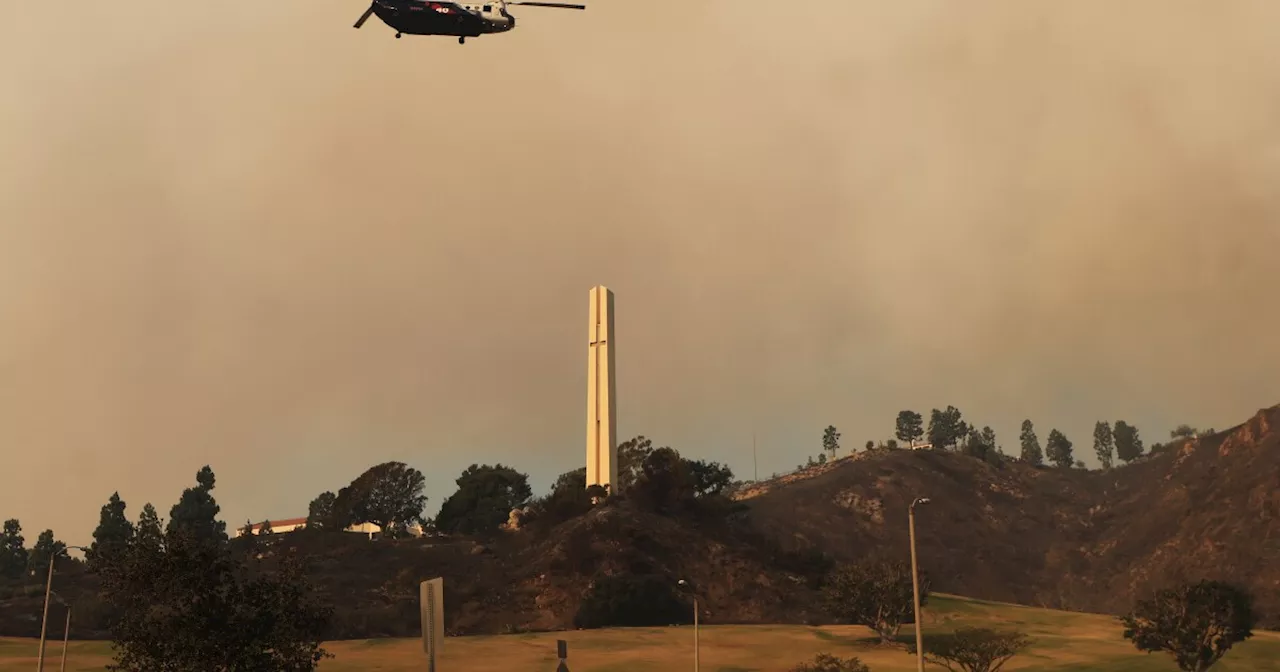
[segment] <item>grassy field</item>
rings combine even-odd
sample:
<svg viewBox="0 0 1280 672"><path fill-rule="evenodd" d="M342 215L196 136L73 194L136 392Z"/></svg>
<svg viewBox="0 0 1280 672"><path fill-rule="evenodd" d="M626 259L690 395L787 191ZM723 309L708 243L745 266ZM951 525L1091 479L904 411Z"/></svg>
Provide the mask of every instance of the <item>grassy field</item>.
<svg viewBox="0 0 1280 672"><path fill-rule="evenodd" d="M441 672L555 672L555 639L564 638L569 644L568 666L572 672L663 672L692 668L692 627L625 629L457 638L447 640ZM926 632L970 625L1020 629L1033 637L1033 649L1011 661L1005 670L1044 671L1156 672L1177 670L1165 654L1140 654L1121 638L1121 629L1112 617L1061 612L935 595L926 611ZM859 657L875 672L912 672L915 660L901 649L876 647L867 629L842 626L708 626L701 629L701 669L710 672L782 672L820 652ZM337 656L321 665L322 672L405 671L424 669L420 639L334 641L325 646ZM1217 672L1280 672L1280 633L1261 633L1233 649L1213 671ZM27 672L35 667L37 646L33 640L0 639L0 672ZM100 672L110 658L109 644L102 642L72 642L69 652L67 670ZM57 670L61 654L61 642L50 643L46 655L46 670Z"/></svg>

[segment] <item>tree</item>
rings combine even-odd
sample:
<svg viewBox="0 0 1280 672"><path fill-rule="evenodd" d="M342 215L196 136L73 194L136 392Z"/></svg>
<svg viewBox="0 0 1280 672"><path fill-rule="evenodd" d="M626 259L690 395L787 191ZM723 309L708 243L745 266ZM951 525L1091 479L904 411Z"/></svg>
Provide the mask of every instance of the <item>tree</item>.
<svg viewBox="0 0 1280 672"><path fill-rule="evenodd" d="M988 426L979 431L971 426L962 447L962 452L967 455L993 464L999 462L999 455L994 431Z"/></svg>
<svg viewBox="0 0 1280 672"><path fill-rule="evenodd" d="M258 535L262 536L274 534L274 532L269 519L264 519L260 525L258 531Z"/></svg>
<svg viewBox="0 0 1280 672"><path fill-rule="evenodd" d="M1020 456L1022 461L1035 466L1041 466L1043 463L1043 453L1031 419L1025 419L1021 424L1020 443L1021 451Z"/></svg>
<svg viewBox="0 0 1280 672"><path fill-rule="evenodd" d="M1196 438L1200 434L1199 430L1185 424L1180 424L1175 429L1170 432L1170 439Z"/></svg>
<svg viewBox="0 0 1280 672"><path fill-rule="evenodd" d="M870 451L875 448L875 444L874 440L869 440L865 443L864 448L866 451Z"/></svg>
<svg viewBox="0 0 1280 672"><path fill-rule="evenodd" d="M89 568L94 571L103 560L123 552L133 537L135 531L133 525L125 515L126 504L119 496L117 491L109 499L108 503L101 507L99 524L92 534L94 539L85 555Z"/></svg>
<svg viewBox="0 0 1280 672"><path fill-rule="evenodd" d="M833 615L852 624L869 627L879 635L882 643L890 643L896 636L902 624L913 618L913 586L910 566L905 563L885 560L877 560L856 564L848 564L837 567L827 579L823 590L829 609ZM929 591L928 576L920 574L921 605L926 604Z"/></svg>
<svg viewBox="0 0 1280 672"><path fill-rule="evenodd" d="M958 628L954 633L931 635L926 638L924 644L924 658L930 662L953 672L998 672L1006 662L1029 646L1030 640L1024 633L1013 631L996 631L989 628ZM908 652L913 654L917 651L913 641L908 647Z"/></svg>
<svg viewBox="0 0 1280 672"><path fill-rule="evenodd" d="M455 480L459 489L444 501L435 522L438 529L448 533L473 534L484 534L496 531L507 521L512 510L525 504L532 496L527 476L501 464L491 466L472 464Z"/></svg>
<svg viewBox="0 0 1280 672"><path fill-rule="evenodd" d="M28 570L32 573L45 571L52 560L65 553L67 545L56 539L52 530L48 529L40 533L29 555L28 562Z"/></svg>
<svg viewBox="0 0 1280 672"><path fill-rule="evenodd" d="M818 653L811 662L803 662L791 668L790 672L870 672L870 668L855 657L844 659L825 653Z"/></svg>
<svg viewBox="0 0 1280 672"><path fill-rule="evenodd" d="M1061 468L1069 468L1073 465L1074 461L1072 450L1073 444L1069 441L1065 435L1056 429L1052 429L1047 440L1046 447L1046 455L1050 462Z"/></svg>
<svg viewBox="0 0 1280 672"><path fill-rule="evenodd" d="M621 443L617 447L618 471L618 482L613 489L617 493L625 492L639 479L644 461L654 450L651 440L641 435Z"/></svg>
<svg viewBox="0 0 1280 672"><path fill-rule="evenodd" d="M1114 423L1113 438L1117 457L1127 463L1142 456L1144 452L1143 442L1139 435L1138 429L1121 420Z"/></svg>
<svg viewBox="0 0 1280 672"><path fill-rule="evenodd" d="M1185 672L1204 672L1224 656L1233 645L1251 637L1255 621L1251 596L1243 590L1230 584L1214 581L1201 582L1158 591L1152 599L1138 602L1130 613L1120 619L1125 627L1123 637L1132 641L1138 650L1148 652L1165 651L1173 656L1178 667Z"/></svg>
<svg viewBox="0 0 1280 672"><path fill-rule="evenodd" d="M4 522L2 535L0 535L0 577L16 578L22 576L28 565L28 553L25 547L25 540L22 534L20 522L16 519L9 519Z"/></svg>
<svg viewBox="0 0 1280 672"><path fill-rule="evenodd" d="M593 498L604 496L601 486L586 487L586 467L582 467L560 475L552 485L550 493L532 502L530 507L533 511L533 523L544 526L551 526L582 515L591 510L593 506Z"/></svg>
<svg viewBox="0 0 1280 672"><path fill-rule="evenodd" d="M695 486L688 461L684 460L677 451L668 447L653 450L645 459L641 467L641 472L628 497L650 510L661 513L674 513L682 510L690 504L696 495Z"/></svg>
<svg viewBox="0 0 1280 672"><path fill-rule="evenodd" d="M949 405L946 409L941 411L937 409L932 410L927 434L929 443L936 449L955 449L961 440L969 433L969 426L963 421L961 411L955 407Z"/></svg>
<svg viewBox="0 0 1280 672"><path fill-rule="evenodd" d="M372 466L338 492L334 500L333 509L336 529L344 529L352 524L373 523L385 532L395 524L407 524L420 522L423 509L428 498L423 494L425 479L421 472L401 462L391 461ZM502 514L504 521L509 510Z"/></svg>
<svg viewBox="0 0 1280 672"><path fill-rule="evenodd" d="M896 428L895 435L897 439L909 445L913 445L915 441L919 440L924 436L923 419L922 414L909 410L904 410L899 412L896 421Z"/></svg>
<svg viewBox="0 0 1280 672"><path fill-rule="evenodd" d="M609 576L601 576L594 580L586 592L574 617L574 627L581 628L667 626L691 621L692 609L676 592L670 579L665 576L649 574L621 574Z"/></svg>
<svg viewBox="0 0 1280 672"><path fill-rule="evenodd" d="M984 426L981 432L981 436L984 443L988 449L988 452L994 454L1003 454L1000 448L997 444L996 434L992 428L988 426Z"/></svg>
<svg viewBox="0 0 1280 672"><path fill-rule="evenodd" d="M198 487L187 490L174 510L183 516L176 524L172 519L162 536L153 506L145 505L132 542L111 562L103 562L100 574L104 599L116 613L111 630L115 660L110 669L129 672L216 670L284 670L295 672L314 670L318 661L327 655L319 645L332 610L316 601L296 559L285 555L279 566L268 566L254 555L239 562L224 539L211 534L217 504L189 493L212 490L212 472L201 471Z"/></svg>
<svg viewBox="0 0 1280 672"><path fill-rule="evenodd" d="M1094 449L1104 470L1111 468L1113 462L1114 442L1114 438L1110 424L1104 421L1099 421L1095 424L1094 435Z"/></svg>
<svg viewBox="0 0 1280 672"><path fill-rule="evenodd" d="M221 509L211 494L215 484L215 475L207 464L197 474L197 487L185 489L179 501L171 508L166 535L178 532L185 532L194 539L213 543L226 541L225 523L216 519Z"/></svg>
<svg viewBox="0 0 1280 672"><path fill-rule="evenodd" d="M971 429L966 436L961 446L961 452L966 455L984 461L987 459L988 447L981 432L975 429Z"/></svg>
<svg viewBox="0 0 1280 672"><path fill-rule="evenodd" d="M839 441L841 434L834 425L830 425L824 429L822 441L823 450L830 453L832 458L836 458L836 454L839 449Z"/></svg>
<svg viewBox="0 0 1280 672"><path fill-rule="evenodd" d="M335 517L335 509L336 495L329 490L321 493L310 502L306 525L307 529L330 531L341 530L345 528Z"/></svg>
<svg viewBox="0 0 1280 672"><path fill-rule="evenodd" d="M722 494L733 482L734 476L730 468L717 462L707 462L703 460L687 461L695 495L699 497Z"/></svg>
<svg viewBox="0 0 1280 672"><path fill-rule="evenodd" d="M134 542L135 546L147 552L156 552L164 547L164 536L162 523L154 507L148 502L144 506L135 529Z"/></svg>

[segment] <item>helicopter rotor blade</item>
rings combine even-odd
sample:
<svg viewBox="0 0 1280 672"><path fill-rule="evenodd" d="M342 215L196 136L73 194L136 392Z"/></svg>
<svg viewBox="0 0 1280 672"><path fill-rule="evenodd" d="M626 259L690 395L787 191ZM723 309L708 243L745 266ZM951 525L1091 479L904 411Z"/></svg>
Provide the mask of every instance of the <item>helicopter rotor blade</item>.
<svg viewBox="0 0 1280 672"><path fill-rule="evenodd" d="M361 28L362 26L374 12L374 8L372 4L361 16L358 20L353 27L357 29Z"/></svg>
<svg viewBox="0 0 1280 672"><path fill-rule="evenodd" d="M540 7L574 9L585 10L586 5L551 2L517 1L507 2L508 5L519 5Z"/></svg>

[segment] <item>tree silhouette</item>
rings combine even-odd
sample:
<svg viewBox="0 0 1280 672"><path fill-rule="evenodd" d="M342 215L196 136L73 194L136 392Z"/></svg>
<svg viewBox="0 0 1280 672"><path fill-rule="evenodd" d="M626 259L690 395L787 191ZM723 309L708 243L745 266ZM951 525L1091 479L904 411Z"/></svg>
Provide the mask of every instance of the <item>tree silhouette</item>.
<svg viewBox="0 0 1280 672"><path fill-rule="evenodd" d="M913 445L918 440L924 437L924 433L923 418L921 414L910 410L904 410L899 412L896 421L896 428L895 435L897 439L909 445Z"/></svg>
<svg viewBox="0 0 1280 672"><path fill-rule="evenodd" d="M1021 450L1020 455L1022 461L1035 466L1039 466L1043 464L1044 456L1037 436L1035 432L1033 423L1030 419L1026 419L1022 422L1020 436L1020 446Z"/></svg>

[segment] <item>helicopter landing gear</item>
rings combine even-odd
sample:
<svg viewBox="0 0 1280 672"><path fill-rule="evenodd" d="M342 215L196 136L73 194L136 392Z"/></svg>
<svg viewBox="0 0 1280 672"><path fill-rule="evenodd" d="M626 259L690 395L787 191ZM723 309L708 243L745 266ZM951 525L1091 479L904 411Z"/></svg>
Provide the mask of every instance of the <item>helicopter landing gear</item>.
<svg viewBox="0 0 1280 672"><path fill-rule="evenodd" d="M458 38L458 42L461 46L461 44L465 44L465 37L460 37Z"/></svg>

